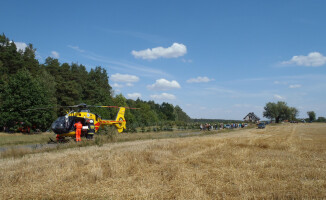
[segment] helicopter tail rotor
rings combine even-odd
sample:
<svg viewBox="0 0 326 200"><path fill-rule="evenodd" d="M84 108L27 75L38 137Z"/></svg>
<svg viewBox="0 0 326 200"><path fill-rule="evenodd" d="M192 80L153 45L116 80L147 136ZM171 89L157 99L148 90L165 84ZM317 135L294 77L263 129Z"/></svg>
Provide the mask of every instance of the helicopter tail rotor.
<svg viewBox="0 0 326 200"><path fill-rule="evenodd" d="M125 108L124 107L120 107L116 117L115 121L119 123L115 123L115 125L119 133L120 133L124 130L122 129L126 129L126 121L124 117L125 112Z"/></svg>

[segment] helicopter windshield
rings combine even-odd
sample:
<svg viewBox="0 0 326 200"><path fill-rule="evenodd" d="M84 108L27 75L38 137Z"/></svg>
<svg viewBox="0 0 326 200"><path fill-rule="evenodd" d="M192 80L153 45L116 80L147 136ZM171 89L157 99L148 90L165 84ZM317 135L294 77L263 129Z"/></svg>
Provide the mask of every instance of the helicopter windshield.
<svg viewBox="0 0 326 200"><path fill-rule="evenodd" d="M75 117L73 116L69 116L67 119L66 116L61 116L63 117L59 117L56 121L52 123L51 128L56 134L60 134L67 133L71 130L73 129L73 125L75 120Z"/></svg>

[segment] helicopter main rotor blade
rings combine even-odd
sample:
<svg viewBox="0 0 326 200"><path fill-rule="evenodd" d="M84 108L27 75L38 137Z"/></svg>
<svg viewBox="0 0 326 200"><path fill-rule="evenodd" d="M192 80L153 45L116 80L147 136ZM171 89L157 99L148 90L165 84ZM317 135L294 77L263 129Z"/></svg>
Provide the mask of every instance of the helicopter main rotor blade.
<svg viewBox="0 0 326 200"><path fill-rule="evenodd" d="M94 107L99 107L112 108L119 108L119 106L91 106ZM122 107L123 107L127 109L141 109L139 108L133 108L121 106Z"/></svg>
<svg viewBox="0 0 326 200"><path fill-rule="evenodd" d="M81 103L81 104L69 106L58 106L60 105L50 107L36 108L34 108L23 110L24 111L41 110L49 109L54 108L81 108L79 109L86 108L95 107L102 108L100 107L105 108L119 108L119 106L100 106L92 105L88 105L84 103ZM141 109L139 108L135 108L125 107L123 108L130 109ZM122 105L121 107L123 107Z"/></svg>
<svg viewBox="0 0 326 200"><path fill-rule="evenodd" d="M90 106L93 107L100 107L113 108L118 108L118 106Z"/></svg>

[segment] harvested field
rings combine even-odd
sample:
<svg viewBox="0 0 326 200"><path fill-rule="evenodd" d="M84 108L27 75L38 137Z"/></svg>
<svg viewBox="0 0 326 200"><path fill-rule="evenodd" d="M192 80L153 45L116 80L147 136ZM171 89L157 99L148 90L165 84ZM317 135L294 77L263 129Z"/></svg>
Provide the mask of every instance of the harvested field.
<svg viewBox="0 0 326 200"><path fill-rule="evenodd" d="M233 199L263 199L322 199L326 197L326 124L312 123L314 124L288 124L276 126L268 126L264 129L250 129L199 137L180 138L138 141L103 145L102 147L95 146L63 150L57 152L33 154L17 159L0 159L0 182L1 186L0 195L2 199L142 199L218 199L222 198Z"/></svg>

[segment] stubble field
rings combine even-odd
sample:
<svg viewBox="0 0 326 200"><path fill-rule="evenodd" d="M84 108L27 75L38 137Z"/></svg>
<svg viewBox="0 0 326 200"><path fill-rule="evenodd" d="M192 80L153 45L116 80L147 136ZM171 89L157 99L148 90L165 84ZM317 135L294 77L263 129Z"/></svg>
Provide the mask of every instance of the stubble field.
<svg viewBox="0 0 326 200"><path fill-rule="evenodd" d="M276 126L267 126L265 130L250 129L199 137L148 140L109 144L103 145L102 147L94 146L70 149L53 152L27 155L20 159L0 159L0 199L7 199L151 199L254 199L322 199L326 197L326 124L287 124Z"/></svg>

